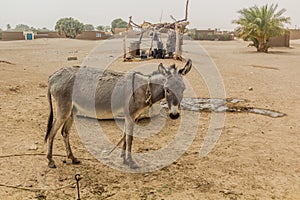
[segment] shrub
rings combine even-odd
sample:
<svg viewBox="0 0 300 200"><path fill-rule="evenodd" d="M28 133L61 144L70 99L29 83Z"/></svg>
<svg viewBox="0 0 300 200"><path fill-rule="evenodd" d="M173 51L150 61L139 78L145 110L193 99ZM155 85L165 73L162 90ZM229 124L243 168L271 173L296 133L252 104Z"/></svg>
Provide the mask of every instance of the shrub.
<svg viewBox="0 0 300 200"><path fill-rule="evenodd" d="M84 29L84 24L70 17L68 18L63 18L57 21L55 28L55 30L57 30L60 35L63 35L68 38L76 38L77 35L81 33Z"/></svg>
<svg viewBox="0 0 300 200"><path fill-rule="evenodd" d="M215 39L215 35L211 33L208 33L208 39L212 41L216 40Z"/></svg>

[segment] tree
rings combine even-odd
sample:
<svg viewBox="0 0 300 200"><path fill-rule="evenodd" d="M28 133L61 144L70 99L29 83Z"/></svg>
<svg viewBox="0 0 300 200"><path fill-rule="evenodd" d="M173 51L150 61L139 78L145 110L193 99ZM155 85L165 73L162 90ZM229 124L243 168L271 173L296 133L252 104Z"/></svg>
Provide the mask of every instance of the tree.
<svg viewBox="0 0 300 200"><path fill-rule="evenodd" d="M242 16L237 20L235 20L232 22L240 26L237 29L237 33L245 40L249 40L253 42L251 45L256 47L258 52L268 52L269 46L268 42L270 37L273 37L283 35L285 32L284 25L290 22L290 18L282 16L286 11L285 9L278 10L277 12L278 4L269 6L267 5L261 7L255 6L245 9L239 10L238 13Z"/></svg>
<svg viewBox="0 0 300 200"><path fill-rule="evenodd" d="M126 28L128 25L128 23L120 18L116 19L111 22L111 28L113 33L114 33L114 29L117 28Z"/></svg>
<svg viewBox="0 0 300 200"><path fill-rule="evenodd" d="M105 27L101 25L97 26L96 29L100 31L104 31Z"/></svg>
<svg viewBox="0 0 300 200"><path fill-rule="evenodd" d="M97 30L102 31L109 32L111 30L110 26L109 26L100 25L96 27Z"/></svg>
<svg viewBox="0 0 300 200"><path fill-rule="evenodd" d="M11 25L9 24L6 25L6 30L9 30L7 31L11 30Z"/></svg>
<svg viewBox="0 0 300 200"><path fill-rule="evenodd" d="M60 35L63 35L68 38L74 38L84 30L84 24L75 19L74 19L71 17L67 18L63 18L57 21L56 23L55 30L57 30Z"/></svg>
<svg viewBox="0 0 300 200"><path fill-rule="evenodd" d="M29 31L33 29L33 27L30 28L28 25L23 24L20 24L16 25L16 26L14 30L14 31L18 31L22 32L25 31Z"/></svg>
<svg viewBox="0 0 300 200"><path fill-rule="evenodd" d="M29 30L33 32L38 32L39 30L39 28L32 27L31 26Z"/></svg>
<svg viewBox="0 0 300 200"><path fill-rule="evenodd" d="M85 24L84 26L84 30L87 31L94 31L95 29L93 25L91 24Z"/></svg>
<svg viewBox="0 0 300 200"><path fill-rule="evenodd" d="M2 38L2 32L3 32L1 28L0 29L0 41Z"/></svg>
<svg viewBox="0 0 300 200"><path fill-rule="evenodd" d="M41 29L39 27L38 31L41 32L46 32L50 31L48 28L44 27Z"/></svg>

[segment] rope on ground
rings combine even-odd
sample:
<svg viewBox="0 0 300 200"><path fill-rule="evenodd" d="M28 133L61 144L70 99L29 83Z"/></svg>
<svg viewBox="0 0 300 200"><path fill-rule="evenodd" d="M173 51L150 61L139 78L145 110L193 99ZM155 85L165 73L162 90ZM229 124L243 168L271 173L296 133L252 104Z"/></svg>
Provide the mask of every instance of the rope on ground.
<svg viewBox="0 0 300 200"><path fill-rule="evenodd" d="M44 153L25 153L23 154L16 154L4 155L0 155L0 159L5 158L16 157L31 156L46 156L46 154ZM92 161L97 161L96 159L90 158L79 158L77 159ZM66 157L65 155L55 154L52 155L55 157Z"/></svg>
<svg viewBox="0 0 300 200"><path fill-rule="evenodd" d="M55 188L33 188L23 187L8 185L0 183L0 187L5 187L15 189L29 191L33 192L44 191L55 191L63 189L70 187L74 187L75 185L75 183L72 183L61 187Z"/></svg>
<svg viewBox="0 0 300 200"><path fill-rule="evenodd" d="M0 155L0 158L4 158L15 157L30 156L46 156L46 154L44 153L25 153L23 154L16 154L4 155ZM64 157L66 156L55 154L57 155L52 155L55 156L60 157Z"/></svg>

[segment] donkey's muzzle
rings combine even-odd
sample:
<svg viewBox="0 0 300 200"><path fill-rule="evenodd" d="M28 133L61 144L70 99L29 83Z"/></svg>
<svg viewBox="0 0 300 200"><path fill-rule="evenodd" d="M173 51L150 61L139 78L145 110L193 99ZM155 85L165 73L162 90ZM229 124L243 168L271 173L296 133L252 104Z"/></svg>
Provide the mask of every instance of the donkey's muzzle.
<svg viewBox="0 0 300 200"><path fill-rule="evenodd" d="M180 116L180 114L178 113L175 114L171 113L169 115L171 119L175 120L179 118Z"/></svg>

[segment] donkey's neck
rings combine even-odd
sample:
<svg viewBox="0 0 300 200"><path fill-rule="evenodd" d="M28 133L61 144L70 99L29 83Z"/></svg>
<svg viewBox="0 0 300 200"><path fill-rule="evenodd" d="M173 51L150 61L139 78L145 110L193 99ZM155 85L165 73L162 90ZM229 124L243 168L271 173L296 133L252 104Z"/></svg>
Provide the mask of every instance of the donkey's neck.
<svg viewBox="0 0 300 200"><path fill-rule="evenodd" d="M139 73L134 75L133 81L134 79L133 87L135 102L139 102L140 103L144 105L142 106L151 106L152 104L157 102L164 98L165 98L164 85L166 80L164 76L161 74L156 74L149 76Z"/></svg>
<svg viewBox="0 0 300 200"><path fill-rule="evenodd" d="M155 74L150 77L150 81L151 97L152 103L155 103L165 98L165 94L164 87L165 81L166 81L164 76L160 74Z"/></svg>

